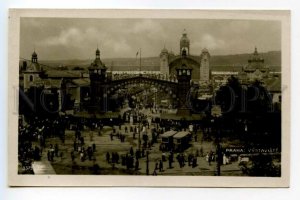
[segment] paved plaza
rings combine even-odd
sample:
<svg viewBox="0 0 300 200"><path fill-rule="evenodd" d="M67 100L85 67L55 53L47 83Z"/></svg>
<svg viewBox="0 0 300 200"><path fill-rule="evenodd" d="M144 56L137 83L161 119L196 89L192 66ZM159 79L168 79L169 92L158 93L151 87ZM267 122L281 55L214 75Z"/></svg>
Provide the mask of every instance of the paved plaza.
<svg viewBox="0 0 300 200"><path fill-rule="evenodd" d="M106 154L111 154L117 152L120 157L127 155L130 155L130 149L133 149L134 155L139 146L138 133L134 136L133 132L130 132L130 126L137 126L140 124L135 124L131 125L127 123L122 125L120 130L120 126L115 126L116 132L126 136L123 143L116 135L111 139L112 127L106 126L105 125L101 132L100 129L91 130L85 127L81 134L84 139L84 143L83 147L86 149L95 145L95 151L91 159L87 158L83 160L80 157L80 153L74 149L75 131L71 130L66 130L64 143L57 137L48 138L46 142L46 147L42 152L41 161L38 161L40 167L43 162L46 168L51 165L56 174L104 174L123 175L127 174L140 175L146 175L147 167L147 160L146 155L139 159L139 165L138 169L135 168L136 160L134 157L134 166L128 169L126 165L122 165L121 158L118 163L112 163L107 161ZM206 159L206 153L211 151L215 152L215 146L213 142L202 141L203 136L201 132L198 132L198 142L191 141L191 145L184 153L187 162L187 156L191 153L197 156L197 166L189 166L188 162L181 168L176 158L177 153L174 153L174 161L170 169L168 159L162 162L163 170L160 171L157 167L158 163L162 160L162 151L159 150L160 140L145 151L149 151L148 159L149 175L202 175L215 176L217 165L215 161L208 163ZM221 172L222 176L239 176L243 175L237 162L233 162L233 163L221 166ZM58 154L54 157L53 161L48 161L47 157L47 153L51 145L55 145L58 144ZM151 130L156 125L155 124L147 128L147 135L151 138ZM72 162L71 152L74 152L74 159ZM33 171L39 170L34 168L38 166L33 164ZM48 173L50 169L46 169L44 173ZM169 152L165 152L165 153L168 158ZM128 132L124 131L127 126ZM203 152L201 156L199 152ZM96 165L98 169L94 169Z"/></svg>

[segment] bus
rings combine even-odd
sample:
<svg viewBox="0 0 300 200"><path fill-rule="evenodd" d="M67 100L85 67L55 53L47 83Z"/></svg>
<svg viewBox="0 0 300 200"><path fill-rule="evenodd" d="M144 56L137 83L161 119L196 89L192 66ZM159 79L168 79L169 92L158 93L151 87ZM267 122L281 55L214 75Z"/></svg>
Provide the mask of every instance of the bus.
<svg viewBox="0 0 300 200"><path fill-rule="evenodd" d="M173 134L174 149L175 151L180 152L184 151L186 149L190 146L191 137L191 133L187 131L181 131L179 132L174 135Z"/></svg>
<svg viewBox="0 0 300 200"><path fill-rule="evenodd" d="M173 149L173 137L177 132L178 131L171 130L169 131L168 131L164 133L160 136L161 140L160 150L164 151L168 151Z"/></svg>

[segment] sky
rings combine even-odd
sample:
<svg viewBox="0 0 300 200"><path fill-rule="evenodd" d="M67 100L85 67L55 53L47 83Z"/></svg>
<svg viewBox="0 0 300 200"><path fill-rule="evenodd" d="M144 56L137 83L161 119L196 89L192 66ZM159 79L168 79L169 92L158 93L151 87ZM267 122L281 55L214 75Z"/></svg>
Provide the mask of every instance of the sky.
<svg viewBox="0 0 300 200"><path fill-rule="evenodd" d="M90 59L95 58L95 50L99 47L101 54L101 58L122 58L135 57L137 52L141 47L142 53L142 57L147 57L158 56L161 50L165 46L168 50L172 50L175 54L179 54L179 43L184 29L186 29L187 35L190 40L190 53L194 55L200 55L203 48L207 48L211 55L225 55L245 53L252 53L256 45L259 52L276 51L281 50L281 25L279 21L251 20L191 19L96 19L52 18L21 18L20 33L20 58L30 59L32 52L35 50L38 54L40 60Z"/></svg>

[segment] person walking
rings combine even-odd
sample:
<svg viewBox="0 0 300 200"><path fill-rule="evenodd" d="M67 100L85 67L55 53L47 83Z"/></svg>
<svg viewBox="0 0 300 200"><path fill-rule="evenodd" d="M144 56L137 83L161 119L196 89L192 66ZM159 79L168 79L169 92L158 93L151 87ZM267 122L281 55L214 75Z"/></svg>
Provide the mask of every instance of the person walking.
<svg viewBox="0 0 300 200"><path fill-rule="evenodd" d="M163 162L164 161L160 160L159 165L159 171L162 172L163 170Z"/></svg>
<svg viewBox="0 0 300 200"><path fill-rule="evenodd" d="M106 160L109 164L110 162L110 155L108 151L106 154Z"/></svg>
<svg viewBox="0 0 300 200"><path fill-rule="evenodd" d="M115 156L115 161L118 165L119 163L119 155L116 151Z"/></svg>
<svg viewBox="0 0 300 200"><path fill-rule="evenodd" d="M162 154L162 160L163 162L166 161L166 153L164 151Z"/></svg>
<svg viewBox="0 0 300 200"><path fill-rule="evenodd" d="M48 150L47 155L48 161L51 161L51 155L50 150Z"/></svg>
<svg viewBox="0 0 300 200"><path fill-rule="evenodd" d="M197 165L197 157L194 157L192 163L192 168L195 168Z"/></svg>
<svg viewBox="0 0 300 200"><path fill-rule="evenodd" d="M54 147L55 155L57 158L58 156L58 150L59 152L58 144L55 144L55 149Z"/></svg>
<svg viewBox="0 0 300 200"><path fill-rule="evenodd" d="M89 136L90 136L90 140L92 143L93 139L93 131L90 131Z"/></svg>
<svg viewBox="0 0 300 200"><path fill-rule="evenodd" d="M133 147L131 147L130 150L130 155L133 156L134 154Z"/></svg>
<svg viewBox="0 0 300 200"><path fill-rule="evenodd" d="M81 162L84 162L84 152L82 151L81 150L80 157Z"/></svg>
<svg viewBox="0 0 300 200"><path fill-rule="evenodd" d="M54 161L54 157L55 151L51 143L50 153L50 157L51 159L49 160Z"/></svg>
<svg viewBox="0 0 300 200"><path fill-rule="evenodd" d="M188 157L188 166L191 166L193 157L192 154L189 154Z"/></svg>
<svg viewBox="0 0 300 200"><path fill-rule="evenodd" d="M74 151L77 151L77 143L75 138L73 145Z"/></svg>
<svg viewBox="0 0 300 200"><path fill-rule="evenodd" d="M168 160L170 170L172 167L172 158L170 153Z"/></svg>
<svg viewBox="0 0 300 200"><path fill-rule="evenodd" d="M72 151L71 154L71 160L74 161L75 159L74 151Z"/></svg>
<svg viewBox="0 0 300 200"><path fill-rule="evenodd" d="M207 151L206 157L206 161L209 162L209 153Z"/></svg>
<svg viewBox="0 0 300 200"><path fill-rule="evenodd" d="M135 166L135 171L138 171L139 169L139 161L140 160L136 159Z"/></svg>
<svg viewBox="0 0 300 200"><path fill-rule="evenodd" d="M96 150L96 144L94 143L93 142L92 147L93 152L97 151Z"/></svg>
<svg viewBox="0 0 300 200"><path fill-rule="evenodd" d="M155 166L155 167L152 175L155 176L157 176L157 172L156 171L158 168L158 163L156 161Z"/></svg>

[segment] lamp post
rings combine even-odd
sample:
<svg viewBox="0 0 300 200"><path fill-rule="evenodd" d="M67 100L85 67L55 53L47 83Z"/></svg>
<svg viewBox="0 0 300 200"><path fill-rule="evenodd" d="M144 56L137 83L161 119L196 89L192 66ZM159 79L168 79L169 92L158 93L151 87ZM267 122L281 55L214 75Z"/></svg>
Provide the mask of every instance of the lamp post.
<svg viewBox="0 0 300 200"><path fill-rule="evenodd" d="M219 120L221 119L216 116L214 116L215 120L214 119L215 124L216 138L215 137L216 146L217 162L216 170L216 174L217 176L221 176L221 170L222 154L222 149L220 143L220 135Z"/></svg>
<svg viewBox="0 0 300 200"><path fill-rule="evenodd" d="M149 175L149 152L147 149L146 156L146 174Z"/></svg>
<svg viewBox="0 0 300 200"><path fill-rule="evenodd" d="M220 144L221 137L220 132L220 122L222 115L221 107L219 106L213 106L211 110L212 116L213 114L212 125L216 126L215 127L215 130L214 130L216 134L215 136L216 152L217 158L216 175L219 176L221 175L221 171L222 155L222 148Z"/></svg>
<svg viewBox="0 0 300 200"><path fill-rule="evenodd" d="M141 120L139 114L138 115L139 124L138 131L139 132L138 135L139 133L138 140L138 146L140 152L141 149L141 135L140 137L141 129L140 124Z"/></svg>
<svg viewBox="0 0 300 200"><path fill-rule="evenodd" d="M139 108L137 108L137 114L138 128L138 145L139 153L141 150L141 128L142 116L139 111Z"/></svg>
<svg viewBox="0 0 300 200"><path fill-rule="evenodd" d="M245 142L245 146L248 147L248 127L246 119L244 122L244 134Z"/></svg>

